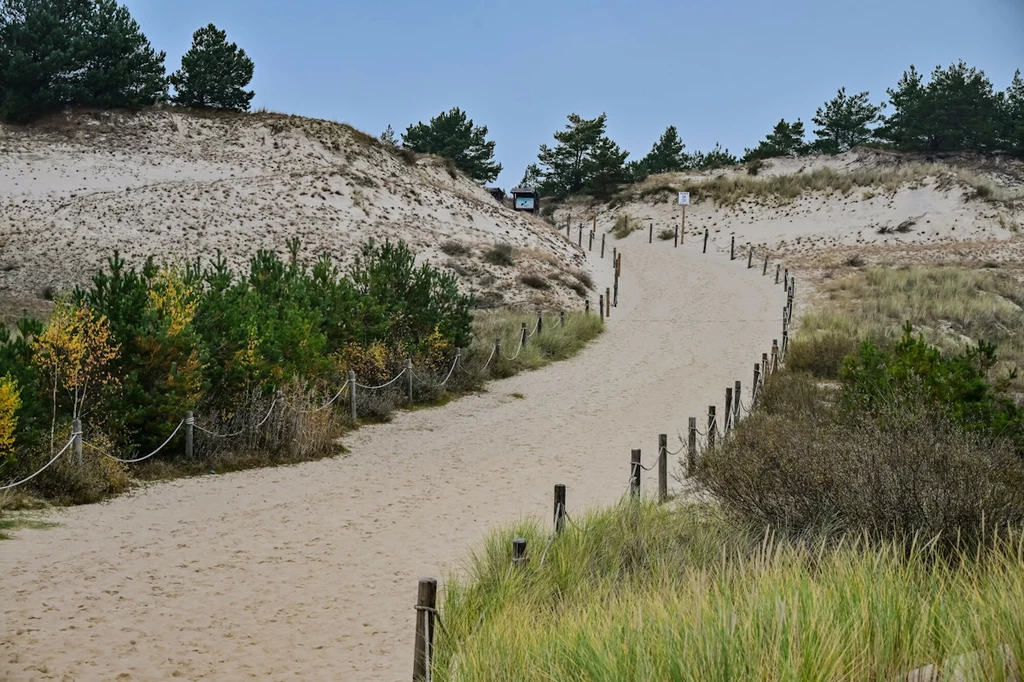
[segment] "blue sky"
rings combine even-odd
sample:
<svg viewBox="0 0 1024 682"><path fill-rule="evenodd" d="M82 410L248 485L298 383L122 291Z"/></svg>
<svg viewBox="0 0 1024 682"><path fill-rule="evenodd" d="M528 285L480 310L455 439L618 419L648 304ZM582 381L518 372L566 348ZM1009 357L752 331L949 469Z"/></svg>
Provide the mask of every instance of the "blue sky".
<svg viewBox="0 0 1024 682"><path fill-rule="evenodd" d="M465 0L343 0L128 0L127 4L156 48L168 52L168 70L176 69L195 29L212 21L250 54L256 64L254 107L346 122L377 135L390 123L397 131L458 105L478 123L487 125L505 169L497 184L509 189L571 111L588 117L607 112L610 136L635 157L642 156L669 123L678 126L689 151L710 149L718 140L735 153L755 144L781 118L810 120L815 110L842 85L855 93L867 89L878 102L912 62L923 71L961 59L984 70L999 90L1005 88L1017 68L1024 70L1024 0L722 0L715 2L561 0L488 3Z"/></svg>

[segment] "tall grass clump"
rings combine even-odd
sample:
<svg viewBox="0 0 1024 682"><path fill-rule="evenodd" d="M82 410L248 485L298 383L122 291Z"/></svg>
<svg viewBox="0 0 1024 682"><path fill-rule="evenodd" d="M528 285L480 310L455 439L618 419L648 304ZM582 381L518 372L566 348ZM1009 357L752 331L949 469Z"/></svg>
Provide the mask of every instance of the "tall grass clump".
<svg viewBox="0 0 1024 682"><path fill-rule="evenodd" d="M617 216L614 224L611 230L611 234L617 239L622 239L628 236L634 232L642 228L642 224L637 220L624 213L622 213Z"/></svg>
<svg viewBox="0 0 1024 682"><path fill-rule="evenodd" d="M448 582L441 612L445 627L437 634L434 679L452 681L617 680L904 680L931 665L973 680L1016 680L1024 657L1024 550L1021 536L1015 533L985 539L984 551L944 553L923 537L907 546L900 543L874 543L853 536L841 542L794 542L734 526L719 517L690 508L669 510L646 504L625 503L580 517L557 539L533 523L492 534L465 577ZM523 570L511 569L510 544L513 536L525 536L531 553Z"/></svg>

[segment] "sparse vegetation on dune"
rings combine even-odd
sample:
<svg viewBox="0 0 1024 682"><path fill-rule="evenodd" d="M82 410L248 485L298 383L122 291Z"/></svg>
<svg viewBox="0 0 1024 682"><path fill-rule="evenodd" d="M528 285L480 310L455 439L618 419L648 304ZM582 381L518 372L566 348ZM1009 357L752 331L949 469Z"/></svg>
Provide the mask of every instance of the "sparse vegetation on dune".
<svg viewBox="0 0 1024 682"><path fill-rule="evenodd" d="M906 186L918 186L931 181L942 190L962 186L969 197L996 203L1011 203L1024 201L1024 191L999 186L984 176L974 172L939 164L913 163L899 167L885 168L862 168L846 171L824 167L801 173L771 175L719 174L710 178L696 179L670 175L653 176L641 183L624 188L612 202L619 205L635 200L652 200L673 201L679 191L689 191L693 201L712 201L722 206L734 206L744 201L779 203L791 202L805 194L817 193L849 195L856 190L864 189L891 194Z"/></svg>

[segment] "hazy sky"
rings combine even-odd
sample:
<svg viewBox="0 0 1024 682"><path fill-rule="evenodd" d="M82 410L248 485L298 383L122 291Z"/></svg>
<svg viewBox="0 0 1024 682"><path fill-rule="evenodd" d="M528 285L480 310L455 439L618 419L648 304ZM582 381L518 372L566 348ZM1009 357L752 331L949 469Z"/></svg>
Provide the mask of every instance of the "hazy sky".
<svg viewBox="0 0 1024 682"><path fill-rule="evenodd" d="M844 85L853 93L868 89L878 102L912 62L925 73L961 58L985 71L1001 91L1024 62L1024 0L722 0L715 2L560 0L489 3L460 0L349 0L126 0L154 47L168 52L168 71L176 69L195 29L212 21L248 52L256 64L254 107L346 122L375 135L390 124L397 130L458 105L478 124L487 124L504 170L497 184L509 189L571 111L588 117L607 112L610 135L634 157L643 156L668 124L678 126L689 151L710 149L718 140L737 154L756 143L780 118L809 120L817 107Z"/></svg>

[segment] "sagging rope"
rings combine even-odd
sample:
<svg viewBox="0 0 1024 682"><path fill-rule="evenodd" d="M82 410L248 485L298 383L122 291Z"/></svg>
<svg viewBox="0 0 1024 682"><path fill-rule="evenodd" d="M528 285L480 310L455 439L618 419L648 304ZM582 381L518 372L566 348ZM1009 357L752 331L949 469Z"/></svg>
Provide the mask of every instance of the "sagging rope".
<svg viewBox="0 0 1024 682"><path fill-rule="evenodd" d="M45 465L40 469L31 475L21 480L11 484L0 487L0 491L11 489L28 482L40 474L48 468L61 457L74 442L76 436L81 434L73 434L66 445Z"/></svg>
<svg viewBox="0 0 1024 682"><path fill-rule="evenodd" d="M519 347L514 355L510 357L502 353L503 358L508 361L514 361L519 355L524 347L524 344L522 336L520 336L520 343Z"/></svg>
<svg viewBox="0 0 1024 682"><path fill-rule="evenodd" d="M311 410L304 410L296 408L290 404L288 407L296 412L304 414L312 414L320 412L328 408L345 392L349 385L349 383L346 379L346 381L337 394L321 407Z"/></svg>
<svg viewBox="0 0 1024 682"><path fill-rule="evenodd" d="M399 374L389 381L385 383L378 386L368 386L357 383L355 385L359 388L370 390L379 390L388 387L396 382L405 375L406 369L403 369Z"/></svg>
<svg viewBox="0 0 1024 682"><path fill-rule="evenodd" d="M135 463L143 461L157 454L174 438L185 423L184 418L177 426L168 438L156 450L145 456L133 459L121 459L107 453L101 453L113 460L124 463Z"/></svg>
<svg viewBox="0 0 1024 682"><path fill-rule="evenodd" d="M246 427L237 432L230 434L220 434L207 429L197 424L194 425L195 428L215 438L230 438L239 436L250 430L253 430L261 427L268 421L273 411L280 399L276 398L274 399L264 419L254 426L250 427Z"/></svg>

